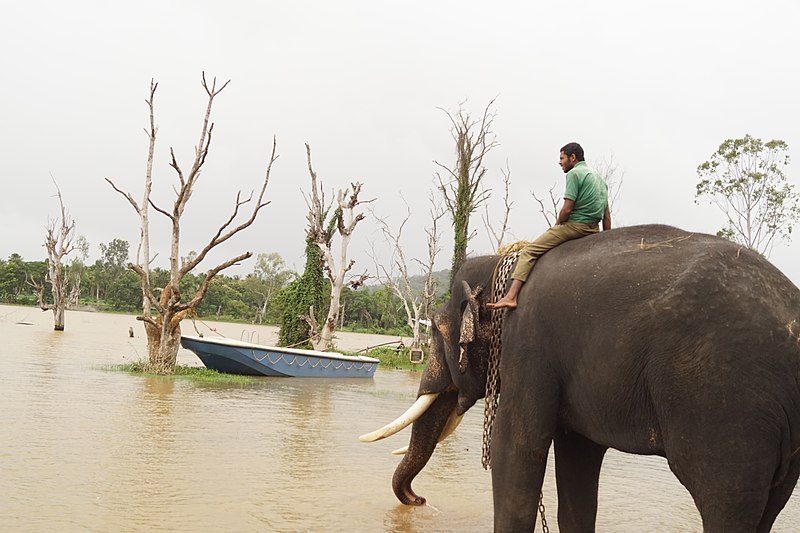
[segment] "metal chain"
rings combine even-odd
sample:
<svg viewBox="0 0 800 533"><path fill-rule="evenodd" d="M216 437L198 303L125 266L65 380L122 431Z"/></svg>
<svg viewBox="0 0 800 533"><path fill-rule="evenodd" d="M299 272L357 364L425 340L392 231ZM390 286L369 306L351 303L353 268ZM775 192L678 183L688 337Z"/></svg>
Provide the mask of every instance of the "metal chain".
<svg viewBox="0 0 800 533"><path fill-rule="evenodd" d="M542 526L543 533L549 533L549 528L547 524L547 521L545 517L545 508L543 500L543 494L540 490L539 505L539 510L541 518Z"/></svg>
<svg viewBox="0 0 800 533"><path fill-rule="evenodd" d="M491 434L496 410L499 403L500 383L499 368L501 353L503 309L493 309L491 313L491 329L485 398L484 427L482 453L482 462L483 468L489 470L491 463ZM505 295L505 288L513 266L520 254L519 250L510 252L503 256L496 267L493 277L491 296L491 301L496 301Z"/></svg>
<svg viewBox="0 0 800 533"><path fill-rule="evenodd" d="M496 309L491 311L491 334L485 396L484 429L483 435L482 462L484 469L489 469L491 464L491 436L494 419L500 396L500 383L499 368L502 344L503 309ZM507 252L498 263L494 272L491 295L491 301L496 301L505 295L505 288L512 269L521 251L521 250ZM540 490L538 508L541 519L543 533L549 533L549 528L546 520L543 494Z"/></svg>

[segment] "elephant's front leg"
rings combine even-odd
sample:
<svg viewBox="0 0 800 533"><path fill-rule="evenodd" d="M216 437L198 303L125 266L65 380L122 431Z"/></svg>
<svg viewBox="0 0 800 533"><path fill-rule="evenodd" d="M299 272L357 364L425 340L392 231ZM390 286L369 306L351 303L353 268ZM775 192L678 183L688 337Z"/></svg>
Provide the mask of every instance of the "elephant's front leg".
<svg viewBox="0 0 800 533"><path fill-rule="evenodd" d="M513 533L534 531L539 499L544 477L549 449L555 430L557 410L557 402L553 399L533 399L529 389L516 395L504 388L494 424L491 451L494 511L494 533Z"/></svg>
<svg viewBox="0 0 800 533"><path fill-rule="evenodd" d="M555 463L558 500L558 520L559 530L563 533L590 533L595 531L595 522L597 510L597 497L600 471L606 448L597 444L578 434L559 431L554 438Z"/></svg>

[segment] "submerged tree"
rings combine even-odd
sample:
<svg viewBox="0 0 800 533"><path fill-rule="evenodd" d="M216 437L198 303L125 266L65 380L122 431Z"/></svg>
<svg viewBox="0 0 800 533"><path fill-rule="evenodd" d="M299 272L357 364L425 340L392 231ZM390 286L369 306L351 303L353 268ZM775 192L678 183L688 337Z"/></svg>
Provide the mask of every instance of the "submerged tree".
<svg viewBox="0 0 800 533"><path fill-rule="evenodd" d="M76 304L80 293L80 276L69 276L66 266L63 262L64 258L77 248L73 242L74 236L75 222L69 216L64 204L60 190L56 184L57 195L59 200L60 216L49 221L47 228L44 246L48 256L46 277L43 281L37 281L33 276L30 283L36 292L38 304L43 311L52 310L54 318L54 331L63 331L65 327L65 310ZM44 293L46 284L50 285L53 303L45 302Z"/></svg>
<svg viewBox="0 0 800 533"><path fill-rule="evenodd" d="M146 131L149 141L143 198L140 203L107 179L112 188L124 196L135 210L140 219L141 239L137 253L137 262L128 265L140 278L143 301L142 315L136 319L143 321L147 336L149 370L158 373L170 373L174 371L180 340L180 324L182 319L194 313L208 291L209 284L219 272L252 256L252 252L245 252L218 264L206 272L190 297L182 296L180 286L182 279L196 268L206 257L210 251L251 225L262 208L269 204L263 200L273 163L277 159L275 138L273 138L272 149L257 197L242 198L241 191L236 193L231 213L205 245L196 255L181 261L180 248L181 220L208 154L214 125L210 120L214 99L227 85L229 81L217 87L216 77L209 85L203 72L202 86L207 95L207 103L202 127L191 166L187 172L178 164L174 149L170 149L171 159L170 164L179 178L171 210L162 209L151 199L153 158L157 131L154 112L154 97L158 84L152 80L148 101L150 124ZM171 224L169 281L161 290L160 296L156 296L157 288L151 284L151 261L149 207L168 218ZM234 225L243 207L249 203L253 204L249 216L238 225Z"/></svg>
<svg viewBox="0 0 800 533"><path fill-rule="evenodd" d="M402 244L404 228L411 217L411 212L407 205L407 215L396 230L392 230L386 220L376 217L385 239L392 246L392 256L389 266L378 261L373 253L378 279L400 299L406 315L406 322L412 330L412 347L418 347L421 343L421 320L429 320L431 311L437 288L433 270L436 258L441 249L439 245L440 235L438 223L445 213L431 198L432 207L430 211L431 223L425 230L427 237L427 256L424 261L416 258L410 259L421 267L424 280L422 290L417 291L413 288L409 271L409 263Z"/></svg>
<svg viewBox="0 0 800 533"><path fill-rule="evenodd" d="M473 119L470 113L465 110L462 103L455 114L443 110L451 123L451 134L455 143L456 155L455 165L451 168L437 161L433 162L445 171L445 177L437 174L439 188L443 195L446 207L451 216L454 232L454 247L451 271L451 285L453 277L466 258L468 242L476 234L469 229L470 217L490 195L490 190L481 188L481 183L487 171L483 163L484 157L498 144L491 129L495 114L492 109L495 99L488 103L480 119Z"/></svg>
<svg viewBox="0 0 800 533"><path fill-rule="evenodd" d="M322 266L331 284L330 301L327 314L322 325L319 325L312 307L304 318L309 325L310 339L315 350L325 351L330 347L339 318L341 293L345 285L355 289L367 279L367 273L345 280L345 277L354 265L355 260L348 260L348 249L355 226L365 218L364 213L355 213L356 208L365 202L358 199L362 186L360 182L352 183L350 188L338 191L336 198L336 208L330 218L326 220L333 204L326 205L322 183L317 181L317 175L312 166L310 145L306 144L307 160L311 181L311 188L306 200L309 210L307 216L308 223L307 240L314 242L321 252ZM334 255L333 238L338 232L339 238L338 262Z"/></svg>
<svg viewBox="0 0 800 533"><path fill-rule="evenodd" d="M696 198L707 197L725 214L727 221L718 234L768 256L776 237L789 241L793 226L800 218L800 198L786 178L783 169L789 164L788 146L783 140L771 140L766 142L746 134L744 138L725 140L709 160L698 166L697 171L700 180L696 189Z"/></svg>

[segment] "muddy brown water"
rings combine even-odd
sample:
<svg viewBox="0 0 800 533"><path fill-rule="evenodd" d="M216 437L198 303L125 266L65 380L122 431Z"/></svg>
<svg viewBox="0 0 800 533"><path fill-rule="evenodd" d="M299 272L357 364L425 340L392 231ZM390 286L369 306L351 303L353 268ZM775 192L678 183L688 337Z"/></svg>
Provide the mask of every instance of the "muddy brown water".
<svg viewBox="0 0 800 533"><path fill-rule="evenodd" d="M52 332L52 315L29 308L0 305L0 531L29 532L251 532L486 532L492 529L491 475L480 467L482 401L468 412L458 430L441 445L413 487L429 500L428 506L415 508L399 505L389 484L399 458L389 452L408 443L410 429L378 443L362 444L356 438L397 417L414 400L421 372L379 368L373 380L341 380L265 378L245 386L196 383L106 371L102 366L140 359L146 355L142 326L131 316L69 311L64 332ZM597 530L613 532L701 532L699 517L691 499L661 458L633 456L610 451L603 467ZM274 342L275 328L212 323L197 326L236 339L246 333L265 343ZM800 497L794 494L772 531L800 532ZM556 497L551 455L544 493L550 531L556 532ZM357 350L396 338L341 334L337 342L342 349ZM179 363L201 365L192 353L181 349ZM135 338L128 338L128 327L134 327Z"/></svg>

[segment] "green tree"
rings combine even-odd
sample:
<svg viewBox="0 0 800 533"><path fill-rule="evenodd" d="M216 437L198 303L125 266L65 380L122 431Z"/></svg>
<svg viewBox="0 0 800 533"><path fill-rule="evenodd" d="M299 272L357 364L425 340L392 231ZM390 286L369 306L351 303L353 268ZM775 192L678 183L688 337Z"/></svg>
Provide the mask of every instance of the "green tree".
<svg viewBox="0 0 800 533"><path fill-rule="evenodd" d="M107 295L113 284L117 282L125 271L129 255L129 242L121 239L114 239L106 244L100 243L101 255L89 269L86 277L91 284L91 288L95 298L99 301L107 299Z"/></svg>
<svg viewBox="0 0 800 533"><path fill-rule="evenodd" d="M697 172L700 179L696 189L696 200L705 196L725 214L727 221L717 234L768 256L776 239L790 240L793 225L800 219L800 198L786 178L783 170L789 164L788 146L784 141L775 139L766 142L746 134L744 138L725 140L709 160L698 166Z"/></svg>
<svg viewBox="0 0 800 533"><path fill-rule="evenodd" d="M249 303L253 309L253 319L255 323L262 324L269 313L271 305L275 296L296 274L287 268L283 259L277 252L262 253L257 256L253 274L247 276L243 282L246 288L245 298L249 299Z"/></svg>
<svg viewBox="0 0 800 533"><path fill-rule="evenodd" d="M106 295L106 301L114 311L134 312L141 307L141 290L138 277L133 271L124 270L114 280L109 286Z"/></svg>
<svg viewBox="0 0 800 533"><path fill-rule="evenodd" d="M33 275L39 279L43 279L46 272L46 263L42 262L38 262L39 268L32 269L30 263L26 263L19 254L14 253L9 256L7 261L0 262L0 296L4 302L11 303L15 303L20 295L30 292L31 288L26 281Z"/></svg>
<svg viewBox="0 0 800 533"><path fill-rule="evenodd" d="M128 262L129 254L129 242L121 239L114 239L107 244L100 243L101 253L101 259L105 268L113 274L117 274L125 270Z"/></svg>

